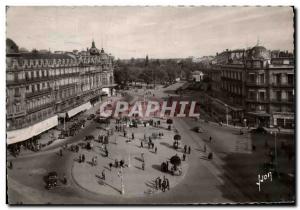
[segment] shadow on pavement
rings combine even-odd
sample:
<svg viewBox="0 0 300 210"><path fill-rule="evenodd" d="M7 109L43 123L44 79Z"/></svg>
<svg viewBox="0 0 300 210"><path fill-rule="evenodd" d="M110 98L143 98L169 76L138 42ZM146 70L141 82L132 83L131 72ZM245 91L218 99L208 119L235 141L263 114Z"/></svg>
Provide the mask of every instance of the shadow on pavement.
<svg viewBox="0 0 300 210"><path fill-rule="evenodd" d="M153 164L152 167L152 168L157 170L161 172L161 166L157 164Z"/></svg>
<svg viewBox="0 0 300 210"><path fill-rule="evenodd" d="M142 158L138 157L134 157L134 159L139 161L142 162L143 162Z"/></svg>

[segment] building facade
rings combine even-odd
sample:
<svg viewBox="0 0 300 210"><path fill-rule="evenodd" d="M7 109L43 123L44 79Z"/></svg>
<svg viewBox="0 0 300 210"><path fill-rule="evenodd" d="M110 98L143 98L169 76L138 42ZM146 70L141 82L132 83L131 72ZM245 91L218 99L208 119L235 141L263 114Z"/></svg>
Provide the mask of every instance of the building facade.
<svg viewBox="0 0 300 210"><path fill-rule="evenodd" d="M212 61L209 69L207 69L211 81L212 89L211 96L215 97L218 102L219 112L223 112L223 117L229 115L231 120L252 126L262 125L268 127L278 126L284 128L294 128L295 104L294 84L295 79L294 74L294 57L292 53L279 51L271 51L262 46L256 46L246 50L228 50L216 55L215 59ZM219 107L223 105L223 109Z"/></svg>
<svg viewBox="0 0 300 210"><path fill-rule="evenodd" d="M92 103L99 101L101 95L111 95L114 86L113 69L113 60L111 56L105 53L103 49L98 50L93 42L91 48L86 51L78 52L61 52L57 53L33 51L31 52L20 52L17 45L11 40L7 38L6 63L6 110L7 132L7 143L11 144L26 140L38 135L47 130L58 125L60 118L69 118L84 110L90 108Z"/></svg>

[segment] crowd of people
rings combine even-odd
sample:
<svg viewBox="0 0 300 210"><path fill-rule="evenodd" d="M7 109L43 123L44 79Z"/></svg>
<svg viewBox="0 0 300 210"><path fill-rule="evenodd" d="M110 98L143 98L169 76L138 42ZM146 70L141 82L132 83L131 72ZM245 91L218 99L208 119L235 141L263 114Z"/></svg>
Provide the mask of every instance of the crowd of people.
<svg viewBox="0 0 300 210"><path fill-rule="evenodd" d="M170 190L170 184L169 179L164 176L163 175L163 179L162 179L159 177L158 176L155 180L155 186L156 190L162 190L164 192L167 190L165 189Z"/></svg>

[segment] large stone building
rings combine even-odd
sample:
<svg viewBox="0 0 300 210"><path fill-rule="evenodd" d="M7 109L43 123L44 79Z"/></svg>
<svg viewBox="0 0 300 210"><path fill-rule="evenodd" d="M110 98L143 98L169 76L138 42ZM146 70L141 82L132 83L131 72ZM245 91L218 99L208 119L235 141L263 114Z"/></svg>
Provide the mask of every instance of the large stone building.
<svg viewBox="0 0 300 210"><path fill-rule="evenodd" d="M294 57L292 53L277 51L271 51L262 46L256 46L246 50L242 49L236 50L227 50L221 53L217 53L216 57L211 63L210 67L205 69L211 80L211 96L217 99L213 104L216 111L223 119L229 116L230 120L234 122L250 125L261 125L269 127L278 126L285 128L294 128L294 122L295 111L294 107L295 103L294 86Z"/></svg>
<svg viewBox="0 0 300 210"><path fill-rule="evenodd" d="M11 40L7 38L6 61L6 109L7 131L7 144L11 144L27 140L37 136L47 130L58 125L60 118L70 118L82 111L90 108L92 103L101 100L100 95L112 95L114 84L113 73L113 60L111 56L105 53L103 49L99 50L96 48L94 40L91 48L86 51L69 53L65 52L54 53L34 50L30 52L19 51L18 46Z"/></svg>

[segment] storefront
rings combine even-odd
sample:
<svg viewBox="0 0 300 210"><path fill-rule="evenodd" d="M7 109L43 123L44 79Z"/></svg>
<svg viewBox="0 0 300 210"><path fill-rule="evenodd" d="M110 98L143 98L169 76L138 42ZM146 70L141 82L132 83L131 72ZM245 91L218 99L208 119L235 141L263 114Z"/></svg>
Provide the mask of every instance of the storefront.
<svg viewBox="0 0 300 210"><path fill-rule="evenodd" d="M272 114L273 122L274 127L278 127L290 129L294 129L295 125L294 118L294 113L282 112L276 112Z"/></svg>
<svg viewBox="0 0 300 210"><path fill-rule="evenodd" d="M7 143L8 145L24 141L33 137L37 136L42 133L58 125L58 116L56 115L52 117L40 122L26 128L11 131L7 131Z"/></svg>

